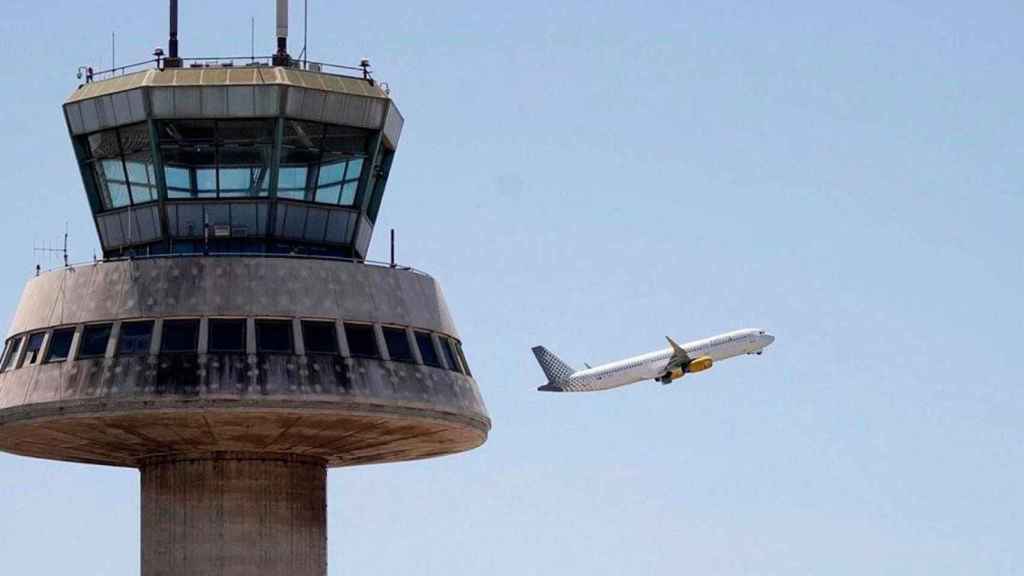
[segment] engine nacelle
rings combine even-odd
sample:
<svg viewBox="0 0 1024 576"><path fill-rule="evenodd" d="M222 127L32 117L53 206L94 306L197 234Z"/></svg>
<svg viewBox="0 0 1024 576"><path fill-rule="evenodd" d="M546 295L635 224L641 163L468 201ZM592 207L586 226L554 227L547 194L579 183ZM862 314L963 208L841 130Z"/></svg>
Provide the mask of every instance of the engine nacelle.
<svg viewBox="0 0 1024 576"><path fill-rule="evenodd" d="M711 368L713 364L713 359L707 355L693 360L686 366L685 371L688 373L697 373Z"/></svg>
<svg viewBox="0 0 1024 576"><path fill-rule="evenodd" d="M657 380L663 384L669 384L675 380L681 378L685 375L686 371L682 368L678 368L666 373Z"/></svg>

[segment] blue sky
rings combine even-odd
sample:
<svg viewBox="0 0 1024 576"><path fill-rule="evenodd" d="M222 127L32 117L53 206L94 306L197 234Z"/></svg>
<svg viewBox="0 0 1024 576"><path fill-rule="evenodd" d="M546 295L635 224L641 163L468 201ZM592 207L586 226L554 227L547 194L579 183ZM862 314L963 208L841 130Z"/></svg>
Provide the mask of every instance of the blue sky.
<svg viewBox="0 0 1024 576"><path fill-rule="evenodd" d="M1019 534L1024 512L1022 336L1024 149L1022 6L1015 2L783 3L692 2L332 3L312 0L311 58L348 64L368 55L408 119L377 229L398 229L400 261L432 273L442 284L495 425L487 445L466 455L422 462L331 471L329 488L330 574L928 574L1014 574L1024 566ZM98 246L60 111L79 65L109 66L111 30L117 31L120 62L143 60L166 37L165 2L8 0L0 27L3 139L0 178L8 206L0 214L7 278L0 285L0 316L8 320L37 260L32 243L56 242L68 221L75 260L89 260ZM0 553L5 573L129 574L138 572L138 475L129 471L0 456ZM545 395L534 391L543 379L528 349L541 342L575 365L611 360L661 347L667 333L682 341L745 326L766 326L779 338L763 357L737 359L668 387L647 383L599 395ZM259 52L271 52L274 3L257 2L182 3L182 55L248 54L250 14L256 17ZM371 252L386 259L386 234L380 233Z"/></svg>

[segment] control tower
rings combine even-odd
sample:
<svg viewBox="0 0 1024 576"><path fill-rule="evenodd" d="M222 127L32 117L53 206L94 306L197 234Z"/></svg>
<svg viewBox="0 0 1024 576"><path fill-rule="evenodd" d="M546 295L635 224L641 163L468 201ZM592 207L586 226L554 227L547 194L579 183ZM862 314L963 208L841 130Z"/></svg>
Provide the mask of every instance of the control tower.
<svg viewBox="0 0 1024 576"><path fill-rule="evenodd" d="M326 470L331 467L413 460L461 452L484 444L491 424L439 284L427 274L408 268L365 261L404 120L388 93L370 77L368 66L336 67L291 58L287 45L287 1L278 0L278 46L274 57L210 61L178 56L176 2L172 0L170 49L142 66L93 74L63 104L67 126L103 252L101 261L40 274L26 285L0 359L0 450L24 456L140 469L141 484L141 563L143 576L250 575L323 576L326 572Z"/></svg>

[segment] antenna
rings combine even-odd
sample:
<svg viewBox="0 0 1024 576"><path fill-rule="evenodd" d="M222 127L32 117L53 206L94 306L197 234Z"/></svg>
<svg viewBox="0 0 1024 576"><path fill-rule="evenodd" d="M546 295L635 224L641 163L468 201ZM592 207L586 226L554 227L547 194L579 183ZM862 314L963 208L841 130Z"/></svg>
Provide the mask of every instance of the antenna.
<svg viewBox="0 0 1024 576"><path fill-rule="evenodd" d="M112 51L112 57L111 70L114 71L116 68L116 32L112 32L112 45L111 43Z"/></svg>
<svg viewBox="0 0 1024 576"><path fill-rule="evenodd" d="M182 62L179 56L178 27L178 0L170 0L169 11L169 39L168 48L169 52L168 57L165 61L165 67L172 68L176 68L181 67Z"/></svg>
<svg viewBox="0 0 1024 576"><path fill-rule="evenodd" d="M61 254L64 266L69 267L69 231L68 224L66 221L65 226L65 231L63 237L63 248L52 248L49 244L44 242L43 246L33 246L33 252L37 254L41 254L51 258L57 254ZM41 268L40 264L37 263L36 268L38 274Z"/></svg>
<svg viewBox="0 0 1024 576"><path fill-rule="evenodd" d="M304 41L302 53L302 58L306 64L303 68L308 68L308 12L309 2L308 0L304 0Z"/></svg>
<svg viewBox="0 0 1024 576"><path fill-rule="evenodd" d="M277 12L276 16L277 24L277 51L274 56L273 61L273 65L278 66L288 66L291 62L291 58L288 53L287 48L289 9L289 0L276 0Z"/></svg>
<svg viewBox="0 0 1024 576"><path fill-rule="evenodd" d="M251 19L251 61L255 63L255 18L254 15Z"/></svg>

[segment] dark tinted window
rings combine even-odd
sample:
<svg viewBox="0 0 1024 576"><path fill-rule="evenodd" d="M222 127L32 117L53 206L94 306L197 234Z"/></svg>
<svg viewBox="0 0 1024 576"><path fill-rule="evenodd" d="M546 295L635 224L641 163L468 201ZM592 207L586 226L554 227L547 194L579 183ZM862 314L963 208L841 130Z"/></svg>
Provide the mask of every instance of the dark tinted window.
<svg viewBox="0 0 1024 576"><path fill-rule="evenodd" d="M452 340L442 337L440 339L442 349L448 364L450 370L457 372L461 371L451 341Z"/></svg>
<svg viewBox="0 0 1024 576"><path fill-rule="evenodd" d="M29 337L23 362L24 365L28 365L35 364L39 358L40 352L45 335L45 333L38 333L30 335Z"/></svg>
<svg viewBox="0 0 1024 576"><path fill-rule="evenodd" d="M46 357L46 362L61 362L67 359L69 355L73 338L75 333L75 328L68 328L66 329L56 330L51 337L51 340Z"/></svg>
<svg viewBox="0 0 1024 576"><path fill-rule="evenodd" d="M138 322L126 322L121 325L119 334L118 351L118 355L147 354L149 353L154 323L151 321L142 321Z"/></svg>
<svg viewBox="0 0 1024 576"><path fill-rule="evenodd" d="M346 323L344 326L346 337L349 346L349 350L352 356L379 358L379 352L376 339L372 325L358 324L350 324Z"/></svg>
<svg viewBox="0 0 1024 576"><path fill-rule="evenodd" d="M79 358L99 357L105 355L107 344L111 331L111 324L105 324L99 325L86 326L83 331L82 340L79 349Z"/></svg>
<svg viewBox="0 0 1024 576"><path fill-rule="evenodd" d="M335 324L330 322L303 321L302 326L305 349L307 354L338 354L338 349L337 334Z"/></svg>
<svg viewBox="0 0 1024 576"><path fill-rule="evenodd" d="M456 350L458 354L459 359L461 362L464 371L467 375L472 376L472 373L469 367L464 354L461 343L456 342Z"/></svg>
<svg viewBox="0 0 1024 576"><path fill-rule="evenodd" d="M256 320L256 330L257 348L259 352L282 353L292 353L292 323L288 321L264 320Z"/></svg>
<svg viewBox="0 0 1024 576"><path fill-rule="evenodd" d="M388 350L391 359L396 361L411 362L415 361L405 330L400 328L390 327L383 327L382 331Z"/></svg>
<svg viewBox="0 0 1024 576"><path fill-rule="evenodd" d="M425 365L436 367L442 367L438 356L431 337L429 333L421 332L415 332L416 341Z"/></svg>
<svg viewBox="0 0 1024 576"><path fill-rule="evenodd" d="M242 353L246 352L246 319L210 319L209 324L209 332L208 351L212 353L223 353L227 352Z"/></svg>
<svg viewBox="0 0 1024 576"><path fill-rule="evenodd" d="M199 320L164 320L161 341L161 351L167 353L183 353L196 352L198 347Z"/></svg>
<svg viewBox="0 0 1024 576"><path fill-rule="evenodd" d="M9 358L12 351L13 353L14 345L14 338L10 338L3 346L3 356L0 360L0 371L7 369L7 358Z"/></svg>

